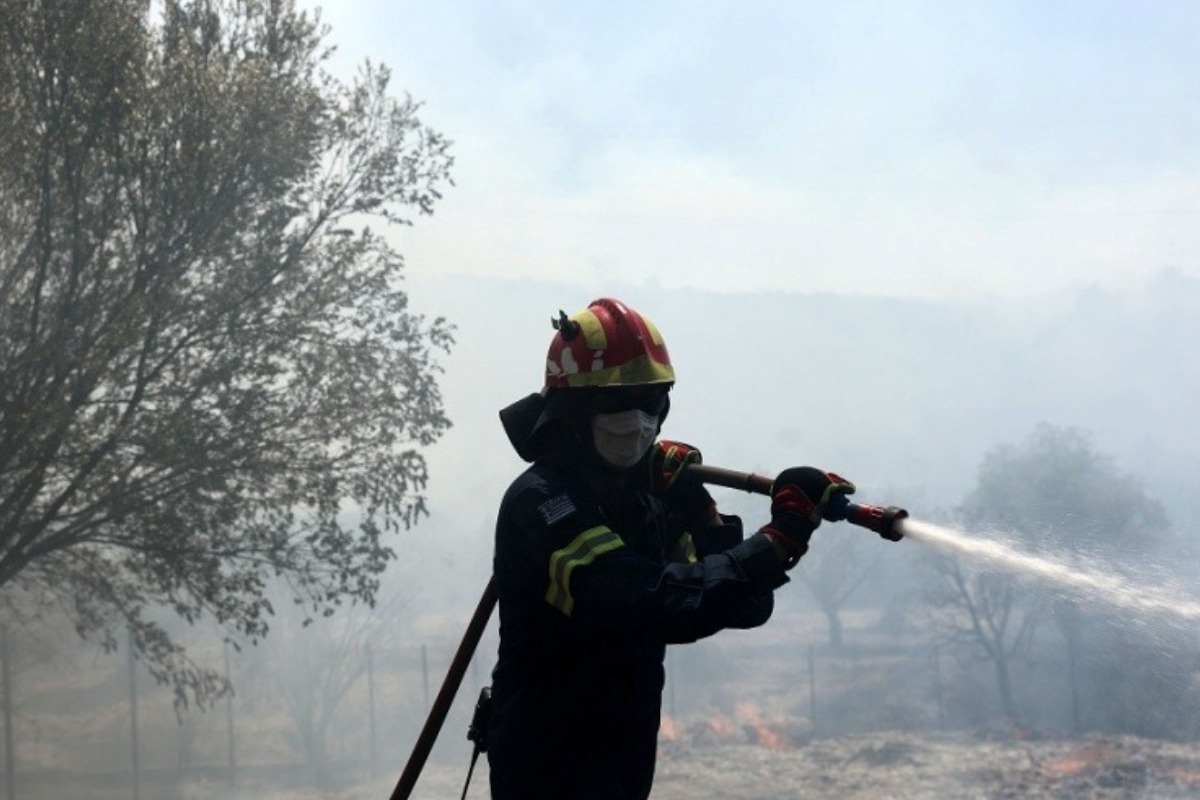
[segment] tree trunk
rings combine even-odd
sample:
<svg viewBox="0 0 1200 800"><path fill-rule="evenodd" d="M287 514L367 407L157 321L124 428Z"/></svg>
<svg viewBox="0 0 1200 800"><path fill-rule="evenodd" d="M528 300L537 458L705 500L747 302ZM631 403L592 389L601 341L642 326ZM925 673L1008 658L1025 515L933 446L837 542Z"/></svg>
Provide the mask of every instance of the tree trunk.
<svg viewBox="0 0 1200 800"><path fill-rule="evenodd" d="M1011 678L1007 658L1000 656L994 660L998 688L1001 704L1008 720L1014 723L1019 719L1014 698Z"/></svg>

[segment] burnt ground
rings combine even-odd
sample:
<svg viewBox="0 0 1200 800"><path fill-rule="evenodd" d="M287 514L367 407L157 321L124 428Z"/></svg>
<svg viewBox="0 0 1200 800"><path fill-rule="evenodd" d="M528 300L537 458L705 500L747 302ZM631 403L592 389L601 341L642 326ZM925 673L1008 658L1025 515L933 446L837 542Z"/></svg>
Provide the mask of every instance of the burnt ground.
<svg viewBox="0 0 1200 800"><path fill-rule="evenodd" d="M892 800L1076 800L1111 800L1200 798L1200 743L1175 743L1120 736L1064 740L1026 740L1000 735L882 733L771 746L742 742L704 740L663 742L653 800ZM414 794L414 800L451 800L460 796L466 763L459 765L431 765ZM480 761L468 797L486 799L486 766ZM347 793L340 800L389 796L386 790L376 795Z"/></svg>
<svg viewBox="0 0 1200 800"><path fill-rule="evenodd" d="M1066 741L990 741L968 736L916 736L908 734L876 734L811 742L785 751L744 744L701 748L670 743L664 749L654 797L660 800L707 797L743 800L799 798L847 800L893 798L920 800L940 798L1035 799L1200 798L1200 745L1157 742L1121 737Z"/></svg>

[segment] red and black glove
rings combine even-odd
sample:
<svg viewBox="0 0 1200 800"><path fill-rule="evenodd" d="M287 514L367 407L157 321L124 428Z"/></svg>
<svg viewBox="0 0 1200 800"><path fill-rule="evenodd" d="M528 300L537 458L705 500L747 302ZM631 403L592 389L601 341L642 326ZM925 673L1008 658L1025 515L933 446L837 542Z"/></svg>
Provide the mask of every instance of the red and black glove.
<svg viewBox="0 0 1200 800"><path fill-rule="evenodd" d="M783 545L794 562L807 551L809 539L822 520L826 518L835 497L853 494L856 486L840 476L811 467L792 467L781 472L773 483L772 490L771 520L761 531Z"/></svg>
<svg viewBox="0 0 1200 800"><path fill-rule="evenodd" d="M716 513L716 503L702 482L686 476L686 466L702 463L702 456L698 449L688 444L661 439L651 447L644 459L645 485L649 492L663 500L671 508L679 513L690 523L707 523Z"/></svg>

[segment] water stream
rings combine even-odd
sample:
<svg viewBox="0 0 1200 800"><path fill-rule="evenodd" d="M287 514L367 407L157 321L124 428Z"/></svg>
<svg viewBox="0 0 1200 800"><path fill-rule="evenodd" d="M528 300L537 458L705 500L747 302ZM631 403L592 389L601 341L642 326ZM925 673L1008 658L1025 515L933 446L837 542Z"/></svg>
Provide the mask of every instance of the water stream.
<svg viewBox="0 0 1200 800"><path fill-rule="evenodd" d="M1047 557L1024 553L1000 541L970 536L955 530L908 518L896 523L904 537L974 560L985 562L991 566L1050 583L1093 600L1102 601L1122 609L1158 615L1170 615L1185 621L1200 620L1200 603L1179 596L1166 587L1135 584L1123 577L1105 573L1099 570L1077 568Z"/></svg>

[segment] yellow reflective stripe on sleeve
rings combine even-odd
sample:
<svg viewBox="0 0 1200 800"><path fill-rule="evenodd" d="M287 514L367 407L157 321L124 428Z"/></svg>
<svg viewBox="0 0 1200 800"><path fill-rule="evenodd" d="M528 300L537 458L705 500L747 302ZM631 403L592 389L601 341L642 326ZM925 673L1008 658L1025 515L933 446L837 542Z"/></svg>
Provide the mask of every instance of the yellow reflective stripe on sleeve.
<svg viewBox="0 0 1200 800"><path fill-rule="evenodd" d="M624 543L617 534L606 526L597 526L582 532L565 547L552 553L549 563L549 587L545 597L546 601L569 617L573 611L574 600L570 590L570 577L575 568L589 564L602 554L622 547Z"/></svg>
<svg viewBox="0 0 1200 800"><path fill-rule="evenodd" d="M672 550L671 561L678 563L693 564L698 562L699 558L692 538L690 534L685 532L676 542Z"/></svg>

